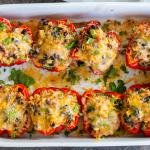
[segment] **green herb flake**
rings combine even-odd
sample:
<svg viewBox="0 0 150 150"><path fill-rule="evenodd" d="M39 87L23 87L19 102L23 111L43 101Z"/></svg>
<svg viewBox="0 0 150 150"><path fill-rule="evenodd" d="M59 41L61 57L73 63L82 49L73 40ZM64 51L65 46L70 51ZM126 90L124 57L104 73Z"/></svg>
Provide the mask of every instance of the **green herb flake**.
<svg viewBox="0 0 150 150"><path fill-rule="evenodd" d="M120 31L119 34L121 36L126 35L128 33L125 31Z"/></svg>
<svg viewBox="0 0 150 150"><path fill-rule="evenodd" d="M98 84L103 81L99 78L97 80L96 78L96 82L95 80L96 84Z"/></svg>
<svg viewBox="0 0 150 150"><path fill-rule="evenodd" d="M68 50L75 48L76 44L77 46L77 41L73 41L69 43L66 47Z"/></svg>
<svg viewBox="0 0 150 150"><path fill-rule="evenodd" d="M70 81L72 85L76 84L80 79L80 76L77 74L76 69L71 69L67 70L67 74L66 72L67 77L66 79L69 83Z"/></svg>
<svg viewBox="0 0 150 150"><path fill-rule="evenodd" d="M124 81L120 80L118 80L116 85L114 82L110 82L109 85L109 89L114 92L122 93L125 92L126 88Z"/></svg>
<svg viewBox="0 0 150 150"><path fill-rule="evenodd" d="M8 37L9 38L5 38L2 42L2 44L7 45L8 45L12 42L12 38Z"/></svg>
<svg viewBox="0 0 150 150"><path fill-rule="evenodd" d="M126 67L125 65L121 65L120 69L125 73L128 74L129 72Z"/></svg>
<svg viewBox="0 0 150 150"><path fill-rule="evenodd" d="M15 131L11 134L11 138L16 138L17 136L16 131Z"/></svg>
<svg viewBox="0 0 150 150"><path fill-rule="evenodd" d="M28 130L29 138L32 138L34 133L35 133L35 131L33 127L29 132Z"/></svg>
<svg viewBox="0 0 150 150"><path fill-rule="evenodd" d="M64 135L68 137L72 132L77 130L78 128L78 126L75 127L75 128L70 131L66 130L64 131Z"/></svg>
<svg viewBox="0 0 150 150"><path fill-rule="evenodd" d="M91 44L93 42L93 38L89 37L86 43L87 44Z"/></svg>
<svg viewBox="0 0 150 150"><path fill-rule="evenodd" d="M93 29L91 29L90 32L90 36L93 38L97 37L96 36L96 31Z"/></svg>
<svg viewBox="0 0 150 150"><path fill-rule="evenodd" d="M77 114L78 113L79 113L80 106L77 104L76 104L73 109L73 112Z"/></svg>
<svg viewBox="0 0 150 150"><path fill-rule="evenodd" d="M108 78L112 78L116 77L117 73L117 69L112 66L114 65L111 65L109 69L105 74L103 78L105 84L105 86Z"/></svg>
<svg viewBox="0 0 150 150"><path fill-rule="evenodd" d="M6 29L6 25L4 23L0 22L0 31L4 31Z"/></svg>
<svg viewBox="0 0 150 150"><path fill-rule="evenodd" d="M6 83L2 80L0 80L0 85L4 85Z"/></svg>
<svg viewBox="0 0 150 150"><path fill-rule="evenodd" d="M102 26L102 30L107 31L109 27L109 24L108 23L104 23Z"/></svg>
<svg viewBox="0 0 150 150"><path fill-rule="evenodd" d="M119 25L121 25L121 22L116 20L115 19L114 24Z"/></svg>
<svg viewBox="0 0 150 150"><path fill-rule="evenodd" d="M68 137L69 136L71 132L66 130L65 132L64 130L64 135Z"/></svg>
<svg viewBox="0 0 150 150"><path fill-rule="evenodd" d="M23 84L28 87L29 87L35 83L35 80L31 77L22 72L19 68L19 70L16 70L14 67L11 71L11 72L8 78L10 79L8 80L13 80L14 82L14 84L19 84L19 83Z"/></svg>
<svg viewBox="0 0 150 150"><path fill-rule="evenodd" d="M117 74L117 69L113 67L113 66L112 64L107 72L107 76L111 78L116 76Z"/></svg>
<svg viewBox="0 0 150 150"><path fill-rule="evenodd" d="M114 82L110 82L109 85L110 90L114 92L117 92L117 88L115 83Z"/></svg>
<svg viewBox="0 0 150 150"><path fill-rule="evenodd" d="M94 50L93 52L92 50L92 55L98 55L100 52L98 50Z"/></svg>
<svg viewBox="0 0 150 150"><path fill-rule="evenodd" d="M90 105L89 107L88 105L87 112L87 113L92 112L96 109L95 108L94 105Z"/></svg>
<svg viewBox="0 0 150 150"><path fill-rule="evenodd" d="M78 67L82 67L85 66L85 63L81 61L77 61L77 63Z"/></svg>

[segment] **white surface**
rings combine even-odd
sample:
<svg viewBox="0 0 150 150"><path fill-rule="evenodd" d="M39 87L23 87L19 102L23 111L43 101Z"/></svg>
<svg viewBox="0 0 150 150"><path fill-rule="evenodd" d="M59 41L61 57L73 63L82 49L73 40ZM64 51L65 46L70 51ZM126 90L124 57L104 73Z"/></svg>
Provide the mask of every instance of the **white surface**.
<svg viewBox="0 0 150 150"><path fill-rule="evenodd" d="M55 16L60 17L64 16L76 21L95 19L117 18L136 17L150 17L150 3L83 3L69 3L60 3L56 4L21 4L15 5L17 4L5 5L0 5L0 15L9 18L23 18L28 19L26 18L41 17L45 17L45 16L54 18ZM97 140L90 138L70 138L72 137L67 138L57 136L53 137L37 137L33 139L26 138L18 139L12 140L14 139L0 138L0 146L11 147L45 147L50 146L73 147L77 146L78 147L84 146L88 147L93 146L110 146L143 145L149 145L150 143L150 138L136 138L132 137L126 138L110 138L110 137L99 140Z"/></svg>

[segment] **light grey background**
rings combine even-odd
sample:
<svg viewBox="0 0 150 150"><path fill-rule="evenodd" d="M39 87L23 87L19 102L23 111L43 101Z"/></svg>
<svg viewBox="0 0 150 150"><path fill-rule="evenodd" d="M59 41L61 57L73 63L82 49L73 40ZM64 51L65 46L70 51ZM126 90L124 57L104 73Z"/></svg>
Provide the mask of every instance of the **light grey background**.
<svg viewBox="0 0 150 150"><path fill-rule="evenodd" d="M150 150L150 146L134 146L130 147L104 147L96 148L98 147L94 148L95 147L89 148L84 147L86 148L0 148L0 150L50 150L48 149L57 150L69 150L67 149L76 150L94 150L92 149L97 150ZM13 3L34 3L49 2L63 2L63 0L0 0L0 4ZM123 0L119 0L121 1Z"/></svg>

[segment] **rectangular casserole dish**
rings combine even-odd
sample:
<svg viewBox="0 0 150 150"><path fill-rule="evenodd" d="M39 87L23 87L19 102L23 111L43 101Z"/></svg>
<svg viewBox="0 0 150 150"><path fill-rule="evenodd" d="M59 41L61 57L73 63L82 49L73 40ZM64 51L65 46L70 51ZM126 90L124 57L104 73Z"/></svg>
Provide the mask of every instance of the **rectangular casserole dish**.
<svg viewBox="0 0 150 150"><path fill-rule="evenodd" d="M42 4L22 4L0 5L0 16L5 17L11 19L27 19L47 17L58 18L65 17L77 22L84 21L92 19L106 19L110 18L121 19L131 17L137 17L135 18L144 17L150 17L150 3L108 3L103 2L101 3L92 2L90 3L56 3L52 4L48 3ZM44 137L37 135L33 138L29 139L28 137L16 139L0 138L0 146L7 147L49 147L47 146L56 147L80 147L111 146L123 146L144 145L150 145L150 138L138 137L108 137L97 140L92 138L82 137L63 137L59 136L49 137Z"/></svg>

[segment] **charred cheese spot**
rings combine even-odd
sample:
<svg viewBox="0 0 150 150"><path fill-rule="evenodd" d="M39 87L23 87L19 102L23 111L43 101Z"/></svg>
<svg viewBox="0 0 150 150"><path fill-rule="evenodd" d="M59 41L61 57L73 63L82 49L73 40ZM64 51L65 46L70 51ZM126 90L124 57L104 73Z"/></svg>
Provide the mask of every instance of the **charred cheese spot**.
<svg viewBox="0 0 150 150"><path fill-rule="evenodd" d="M129 125L130 126L135 127L133 126L137 123L142 123L142 122L146 123L150 121L150 90L149 88L140 88L142 89L133 90L135 91L130 90L128 91L126 99L126 108L123 113L123 122Z"/></svg>
<svg viewBox="0 0 150 150"><path fill-rule="evenodd" d="M0 31L0 62L3 64L9 65L13 64L18 60L24 61L28 61L29 59L29 53L32 48L32 40L31 36L27 33L26 29L20 28L15 28L13 31L9 32L4 31Z"/></svg>
<svg viewBox="0 0 150 150"><path fill-rule="evenodd" d="M70 64L71 60L69 57L71 49L74 47L75 41L75 32L70 29L67 25L60 21L57 22L59 23L55 23L50 21L42 20L38 34L38 37L36 47L36 51L37 49L34 59L33 59L36 65L49 70L53 70L54 68L58 70L64 70Z"/></svg>
<svg viewBox="0 0 150 150"><path fill-rule="evenodd" d="M77 55L81 61L85 62L88 67L89 65L92 69L93 70L98 70L102 72L104 72L110 67L117 56L118 53L119 43L116 37L114 35L113 37L106 33L102 31L102 29L98 26L93 28L93 26L92 26L87 30L83 29L80 33L79 38L80 39L79 46L79 50L77 53Z"/></svg>
<svg viewBox="0 0 150 150"><path fill-rule="evenodd" d="M27 102L24 96L21 92L19 92L17 88L14 88L14 86L6 86L0 88L0 130L5 130L9 132L10 136L14 136L12 135L15 134L15 136L20 136L29 125L30 123L29 115L27 109Z"/></svg>
<svg viewBox="0 0 150 150"><path fill-rule="evenodd" d="M51 129L54 129L62 125L67 126L72 123L71 122L75 121L75 117L78 115L79 111L79 106L77 101L77 97L67 93L67 94L59 90L54 91L49 89L50 90L45 90L40 93L41 94L36 94L30 97L30 102L31 116L34 126L35 130L40 131L47 131Z"/></svg>
<svg viewBox="0 0 150 150"><path fill-rule="evenodd" d="M137 36L136 34L134 38L131 42L132 55L133 59L138 60L140 65L143 66L150 66L150 24L146 23L144 24L140 24L137 28Z"/></svg>
<svg viewBox="0 0 150 150"><path fill-rule="evenodd" d="M110 97L105 94L100 93L96 93L94 94L86 97L86 103L83 113L84 117L84 121L87 123L88 129L86 130L92 130L90 131L93 137L99 138L103 136L113 135L116 130L118 129L120 124L119 117L118 113L113 105L112 101L111 103L112 97Z"/></svg>

